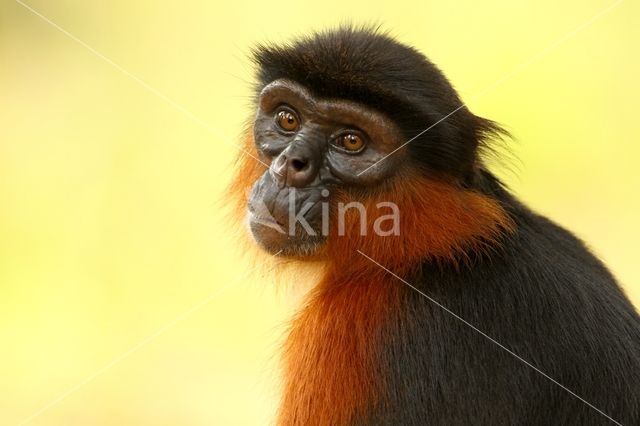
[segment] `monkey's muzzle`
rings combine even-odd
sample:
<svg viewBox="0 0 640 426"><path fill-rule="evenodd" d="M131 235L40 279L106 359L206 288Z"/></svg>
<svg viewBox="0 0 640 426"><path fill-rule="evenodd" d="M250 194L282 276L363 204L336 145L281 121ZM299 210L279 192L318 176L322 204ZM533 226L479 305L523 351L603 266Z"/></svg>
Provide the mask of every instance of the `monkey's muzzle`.
<svg viewBox="0 0 640 426"><path fill-rule="evenodd" d="M270 173L265 173L256 183L253 187L248 201L249 227L254 238L260 246L271 253L276 253L280 252L284 255L309 255L314 253L326 239L328 231L328 200L324 199L323 195L328 195L328 191L320 187L305 187L301 188L284 185L274 180Z"/></svg>

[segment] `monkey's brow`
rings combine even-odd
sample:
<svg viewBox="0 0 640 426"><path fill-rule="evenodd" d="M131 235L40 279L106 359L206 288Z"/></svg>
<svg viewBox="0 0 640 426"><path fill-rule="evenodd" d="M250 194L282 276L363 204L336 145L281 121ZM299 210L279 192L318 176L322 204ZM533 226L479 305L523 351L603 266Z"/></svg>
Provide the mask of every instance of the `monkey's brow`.
<svg viewBox="0 0 640 426"><path fill-rule="evenodd" d="M484 332L451 310L423 292L410 283L358 249L356 251L361 255L415 291L435 305L465 325L481 335L488 340L503 350L553 383L600 414L619 426L623 426L620 422L616 421L604 412L559 382L535 366L525 359L518 355L507 347Z"/></svg>
<svg viewBox="0 0 640 426"><path fill-rule="evenodd" d="M625 0L617 0L592 16L570 31L529 58L528 60L521 62L499 78L472 97L475 100L480 99L536 62L540 60L569 40L595 23L621 4ZM466 106L466 102L462 104L436 122L425 129L393 151L359 173L357 176L361 175L422 135Z"/></svg>

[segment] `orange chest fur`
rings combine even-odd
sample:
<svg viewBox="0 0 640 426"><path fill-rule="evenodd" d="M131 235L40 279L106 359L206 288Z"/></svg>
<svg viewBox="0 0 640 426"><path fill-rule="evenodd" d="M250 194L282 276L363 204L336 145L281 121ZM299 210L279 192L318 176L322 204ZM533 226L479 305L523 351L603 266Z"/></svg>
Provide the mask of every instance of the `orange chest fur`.
<svg viewBox="0 0 640 426"><path fill-rule="evenodd" d="M397 308L401 287L379 275L365 282L346 282L329 286L320 284L306 307L294 321L284 354L285 375L283 400L280 411L279 425L326 425L347 424L376 404L381 391L380 374L377 358L384 341L381 331L384 322Z"/></svg>

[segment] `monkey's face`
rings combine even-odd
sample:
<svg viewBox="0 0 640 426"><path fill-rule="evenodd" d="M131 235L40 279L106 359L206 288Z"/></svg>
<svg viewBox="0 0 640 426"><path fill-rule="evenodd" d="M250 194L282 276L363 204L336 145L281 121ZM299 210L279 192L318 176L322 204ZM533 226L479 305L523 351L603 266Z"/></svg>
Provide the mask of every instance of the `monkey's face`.
<svg viewBox="0 0 640 426"><path fill-rule="evenodd" d="M392 121L378 111L355 102L337 99L318 98L300 84L287 80L277 80L264 87L260 94L254 128L254 141L261 160L269 167L253 186L248 204L250 229L257 242L268 251L288 255L313 255L326 241L331 229L332 195L336 189L346 190L375 187L394 174L401 162L406 160L403 150L384 158L402 146L403 140L400 131Z"/></svg>

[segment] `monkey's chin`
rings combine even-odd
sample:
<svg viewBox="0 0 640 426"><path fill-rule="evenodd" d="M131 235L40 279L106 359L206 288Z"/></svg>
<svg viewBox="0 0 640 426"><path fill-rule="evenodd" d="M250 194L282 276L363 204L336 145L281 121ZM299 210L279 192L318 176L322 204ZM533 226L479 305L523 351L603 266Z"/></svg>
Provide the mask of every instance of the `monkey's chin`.
<svg viewBox="0 0 640 426"><path fill-rule="evenodd" d="M251 214L249 216L249 229L254 239L261 248L273 255L295 257L310 257L318 254L324 245L326 237L319 235L310 235L303 230L297 229L292 233L288 233L288 227L271 219L261 218Z"/></svg>

